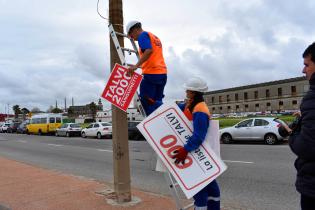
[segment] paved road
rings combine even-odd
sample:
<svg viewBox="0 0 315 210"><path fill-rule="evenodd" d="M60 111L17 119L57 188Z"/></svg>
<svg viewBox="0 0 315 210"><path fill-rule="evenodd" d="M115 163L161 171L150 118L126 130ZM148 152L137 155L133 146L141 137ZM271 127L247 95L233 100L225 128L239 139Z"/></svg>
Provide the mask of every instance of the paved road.
<svg viewBox="0 0 315 210"><path fill-rule="evenodd" d="M233 144L231 145L222 145L221 153L223 158L228 166L228 170L218 179L221 188L222 200L223 206L228 206L234 209L271 209L275 210L288 209L298 209L298 195L295 191L294 185L295 173L293 166L294 156L290 151L287 145L281 145L269 146L261 144L248 145L246 144ZM27 163L45 168L51 169L108 182L112 182L113 171L112 156L112 145L110 139L96 140L97 139L68 138L49 136L34 136L11 134L0 134L0 156L5 157ZM146 142L130 141L130 153L132 180L132 186L148 191L165 194L170 193L165 184L164 177L161 173L154 171L156 159L153 151Z"/></svg>

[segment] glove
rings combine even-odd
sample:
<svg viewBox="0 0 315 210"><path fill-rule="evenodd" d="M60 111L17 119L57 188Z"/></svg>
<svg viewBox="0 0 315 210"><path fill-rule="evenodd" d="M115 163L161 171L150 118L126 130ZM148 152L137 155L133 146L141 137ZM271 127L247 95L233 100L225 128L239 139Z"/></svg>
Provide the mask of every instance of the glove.
<svg viewBox="0 0 315 210"><path fill-rule="evenodd" d="M180 148L174 151L174 155L175 154L172 158L175 159L175 164L177 164L181 162L183 165L184 163L186 158L188 154L188 153L184 147L180 147Z"/></svg>

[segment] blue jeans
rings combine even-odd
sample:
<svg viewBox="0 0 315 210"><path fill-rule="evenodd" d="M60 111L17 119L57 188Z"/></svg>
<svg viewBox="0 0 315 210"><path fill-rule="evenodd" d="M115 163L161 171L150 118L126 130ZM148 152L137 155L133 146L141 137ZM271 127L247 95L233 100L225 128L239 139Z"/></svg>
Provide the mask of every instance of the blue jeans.
<svg viewBox="0 0 315 210"><path fill-rule="evenodd" d="M194 203L195 205L195 209L201 209L216 210L220 210L220 192L219 187L216 181L217 180L214 180L204 188L194 196L193 197L195 201Z"/></svg>
<svg viewBox="0 0 315 210"><path fill-rule="evenodd" d="M166 84L167 80L167 75L165 74L143 74L143 79L140 85L140 99L147 116L149 115L155 110L163 103L162 100L164 97L164 88ZM147 98L149 98L155 101L153 104L148 102Z"/></svg>

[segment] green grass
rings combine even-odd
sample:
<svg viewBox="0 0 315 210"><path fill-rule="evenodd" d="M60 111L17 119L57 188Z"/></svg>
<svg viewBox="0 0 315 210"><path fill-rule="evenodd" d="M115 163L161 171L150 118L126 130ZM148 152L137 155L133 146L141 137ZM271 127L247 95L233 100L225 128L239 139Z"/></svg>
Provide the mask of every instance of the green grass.
<svg viewBox="0 0 315 210"><path fill-rule="evenodd" d="M216 118L213 120L219 120L219 124L220 128L221 130L221 128L230 127L245 119L251 118L249 117L245 117L243 118ZM276 118L278 118L286 122L286 123L290 123L296 118L292 116L279 116Z"/></svg>

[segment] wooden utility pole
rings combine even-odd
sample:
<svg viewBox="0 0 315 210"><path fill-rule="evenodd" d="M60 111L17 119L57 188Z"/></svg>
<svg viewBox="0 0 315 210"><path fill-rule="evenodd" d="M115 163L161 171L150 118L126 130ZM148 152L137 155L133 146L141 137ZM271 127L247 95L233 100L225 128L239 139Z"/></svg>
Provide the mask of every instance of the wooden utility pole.
<svg viewBox="0 0 315 210"><path fill-rule="evenodd" d="M120 203L127 202L131 201L130 172L129 156L128 137L128 132L127 113L119 109L112 105L113 141L113 155L114 177L114 189L116 194L117 202ZM115 31L118 32L123 33L123 11L122 0L109 0L109 23L113 25ZM120 63L119 57L115 47L110 37L110 47L111 69L113 69L115 63ZM123 37L119 36L117 37L121 47L125 46L124 45Z"/></svg>

